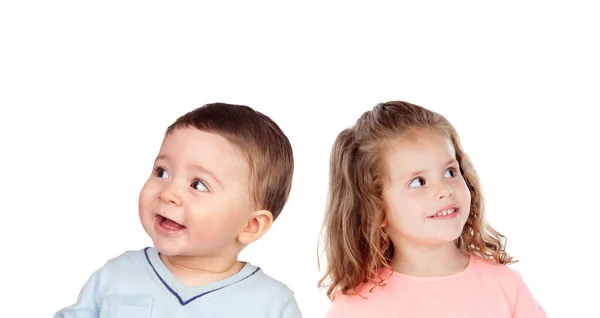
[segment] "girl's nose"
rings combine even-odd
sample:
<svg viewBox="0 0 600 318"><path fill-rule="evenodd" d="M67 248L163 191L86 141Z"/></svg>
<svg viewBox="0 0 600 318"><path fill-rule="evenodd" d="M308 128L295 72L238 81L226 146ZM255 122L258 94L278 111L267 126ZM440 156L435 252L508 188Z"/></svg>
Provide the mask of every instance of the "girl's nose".
<svg viewBox="0 0 600 318"><path fill-rule="evenodd" d="M437 198L439 199L443 199L445 198L453 195L453 192L451 186L445 182L442 182L439 187L437 194Z"/></svg>

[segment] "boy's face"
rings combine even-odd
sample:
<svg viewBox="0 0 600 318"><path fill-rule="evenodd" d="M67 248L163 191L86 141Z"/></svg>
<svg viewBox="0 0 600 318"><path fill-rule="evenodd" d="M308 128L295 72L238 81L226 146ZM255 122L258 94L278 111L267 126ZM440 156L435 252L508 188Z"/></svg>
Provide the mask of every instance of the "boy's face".
<svg viewBox="0 0 600 318"><path fill-rule="evenodd" d="M192 128L178 128L165 137L155 163L153 172L142 189L139 198L139 215L143 226L159 252L169 256L228 256L239 252L238 234L242 232L252 210L249 189L249 166L242 153L222 136Z"/></svg>

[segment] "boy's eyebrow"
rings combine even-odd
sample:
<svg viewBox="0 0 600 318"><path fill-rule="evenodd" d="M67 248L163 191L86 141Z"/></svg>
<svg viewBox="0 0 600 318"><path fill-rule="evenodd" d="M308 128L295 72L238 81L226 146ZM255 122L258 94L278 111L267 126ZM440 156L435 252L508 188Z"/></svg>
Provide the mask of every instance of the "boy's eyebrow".
<svg viewBox="0 0 600 318"><path fill-rule="evenodd" d="M410 175L411 178L421 174L426 171L424 170L426 169L421 169L423 170L419 170L412 173ZM454 157L446 162L444 166L447 166L453 163L457 162L457 161Z"/></svg>
<svg viewBox="0 0 600 318"><path fill-rule="evenodd" d="M191 162L188 166L193 169L198 170L206 174L207 174L213 179L218 182L221 187L223 187L223 185L220 180L216 177L216 175L207 169L202 166L198 164L192 163Z"/></svg>
<svg viewBox="0 0 600 318"><path fill-rule="evenodd" d="M198 164L193 163L189 163L191 164L188 164L188 167L193 169L198 170L208 175L213 179L218 182L221 187L223 187L223 185L221 181L216 177L216 175L209 170ZM155 162L157 160L165 160L169 161L170 158L166 155L160 155L156 158Z"/></svg>

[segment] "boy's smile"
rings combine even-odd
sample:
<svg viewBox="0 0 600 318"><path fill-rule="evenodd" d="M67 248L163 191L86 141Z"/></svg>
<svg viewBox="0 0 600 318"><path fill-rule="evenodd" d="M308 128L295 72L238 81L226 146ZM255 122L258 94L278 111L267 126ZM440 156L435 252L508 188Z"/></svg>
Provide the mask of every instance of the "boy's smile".
<svg viewBox="0 0 600 318"><path fill-rule="evenodd" d="M184 231L186 228L185 226L161 215L157 214L156 217L156 221L155 226L158 232L165 235L170 235L177 234Z"/></svg>
<svg viewBox="0 0 600 318"><path fill-rule="evenodd" d="M249 170L246 158L238 149L222 136L192 128L178 128L166 136L156 160L153 172L141 191L139 199L139 213L142 225L161 254L172 256L201 256L218 257L236 255L242 248L238 241L238 234L242 232L251 212L253 212L249 192Z"/></svg>

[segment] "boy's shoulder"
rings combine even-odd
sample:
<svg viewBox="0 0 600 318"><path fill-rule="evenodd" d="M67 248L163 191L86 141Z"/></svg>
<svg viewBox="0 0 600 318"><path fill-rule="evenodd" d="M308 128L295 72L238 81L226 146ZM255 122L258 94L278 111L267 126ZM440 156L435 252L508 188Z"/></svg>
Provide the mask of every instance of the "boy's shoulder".
<svg viewBox="0 0 600 318"><path fill-rule="evenodd" d="M287 291L291 292L291 290L286 284L279 280L271 276L261 269L258 273L259 273L259 277L264 283L266 285L277 290L283 291Z"/></svg>
<svg viewBox="0 0 600 318"><path fill-rule="evenodd" d="M101 269L111 271L120 271L132 269L137 268L141 265L144 265L148 263L148 251L151 247L145 247L145 248L134 250L127 250L119 254L108 259L105 263Z"/></svg>
<svg viewBox="0 0 600 318"><path fill-rule="evenodd" d="M129 278L129 279L138 277L141 273L140 268L143 268L148 265L147 255L146 252L148 248L142 248L144 249L132 250L127 250L106 260L102 266L96 269L92 275L91 279L102 285L104 285L110 282L114 282L120 278Z"/></svg>
<svg viewBox="0 0 600 318"><path fill-rule="evenodd" d="M245 290L249 292L257 292L256 297L285 298L293 297L294 293L291 288L281 281L269 275L261 268L249 262L245 262L244 272L248 273L247 277L240 280L230 286L232 290ZM127 276L131 277L139 275L140 268L151 267L151 260L152 247L147 247L136 250L127 250L116 256L107 260L105 264L99 271L103 272L107 276Z"/></svg>
<svg viewBox="0 0 600 318"><path fill-rule="evenodd" d="M93 273L80 292L77 303L60 311L55 317L70 317L69 313L81 311L99 312L114 299L121 305L126 301L131 301L138 305L142 298L152 302L151 306L164 311L174 309L200 313L221 311L238 317L241 310L264 317L300 317L293 291L283 283L266 274L259 268L247 262L239 273L209 286L188 287L176 281L175 277L168 274L166 267L161 265L157 251L153 247L136 250L128 250L109 259ZM240 306L230 306L232 302Z"/></svg>
<svg viewBox="0 0 600 318"><path fill-rule="evenodd" d="M255 269L256 272L250 277L247 280L239 282L240 288L246 288L252 291L260 292L261 295L270 295L272 296L277 295L278 297L287 296L293 296L293 291L286 284L279 280L273 277L268 274L261 268L254 265L250 263L246 263L246 266L250 266Z"/></svg>
<svg viewBox="0 0 600 318"><path fill-rule="evenodd" d="M297 317L296 315L299 311L293 290L281 281L269 275L260 268L248 263L245 265L255 268L255 273L249 277L234 284L223 290L225 292L219 294L219 297L227 298L229 301L247 305L252 307L259 311L265 308L270 308L276 312L287 313L284 317ZM251 301L248 301L250 295Z"/></svg>

